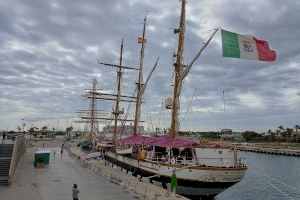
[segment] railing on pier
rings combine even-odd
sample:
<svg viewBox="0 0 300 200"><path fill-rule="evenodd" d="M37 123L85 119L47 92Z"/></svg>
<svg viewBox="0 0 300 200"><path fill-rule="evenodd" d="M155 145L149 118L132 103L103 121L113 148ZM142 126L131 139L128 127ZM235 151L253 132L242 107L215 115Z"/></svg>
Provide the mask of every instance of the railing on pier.
<svg viewBox="0 0 300 200"><path fill-rule="evenodd" d="M25 139L25 137L23 136L17 136L15 142L11 159L9 174L8 182L11 183L14 176L15 171L18 163L21 157L22 157L26 150Z"/></svg>

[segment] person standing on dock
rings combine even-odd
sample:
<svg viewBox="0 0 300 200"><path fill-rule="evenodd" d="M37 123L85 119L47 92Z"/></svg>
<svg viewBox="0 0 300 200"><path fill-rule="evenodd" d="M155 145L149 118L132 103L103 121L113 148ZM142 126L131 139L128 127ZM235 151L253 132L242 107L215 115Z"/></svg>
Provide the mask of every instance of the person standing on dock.
<svg viewBox="0 0 300 200"><path fill-rule="evenodd" d="M3 135L2 143L4 143L6 135L4 132L3 134L2 137Z"/></svg>
<svg viewBox="0 0 300 200"><path fill-rule="evenodd" d="M177 187L177 178L175 172L175 171L174 169L171 177L171 185L172 195L174 198L176 193Z"/></svg>
<svg viewBox="0 0 300 200"><path fill-rule="evenodd" d="M56 154L56 150L54 148L53 152L54 158Z"/></svg>
<svg viewBox="0 0 300 200"><path fill-rule="evenodd" d="M73 195L71 196L73 196L73 200L78 200L79 198L78 199L79 189L77 188L77 184L74 184L72 191Z"/></svg>
<svg viewBox="0 0 300 200"><path fill-rule="evenodd" d="M63 149L61 147L61 158L63 154Z"/></svg>

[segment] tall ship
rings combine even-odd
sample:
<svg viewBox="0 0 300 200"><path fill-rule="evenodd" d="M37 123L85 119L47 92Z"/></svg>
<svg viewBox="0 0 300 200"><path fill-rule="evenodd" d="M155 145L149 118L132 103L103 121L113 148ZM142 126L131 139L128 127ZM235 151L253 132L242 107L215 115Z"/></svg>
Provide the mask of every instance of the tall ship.
<svg viewBox="0 0 300 200"><path fill-rule="evenodd" d="M117 89L117 93L113 99L116 103L112 113L114 116L114 127L112 140L104 140L100 142L101 151L104 159L123 168L134 176L138 176L141 178L148 178L150 182L155 181L161 183L164 188L171 182L172 175L176 173L177 181L177 186L176 193L190 197L207 196L214 196L220 193L226 189L241 181L247 171L247 166L239 159L235 148L229 149L221 149L218 147L199 146L198 142L180 138L178 135L179 131L179 117L180 103L179 99L182 87L182 83L189 73L193 65L214 36L218 29L216 29L191 62L187 65L183 64L183 60L185 33L185 18L186 0L181 0L181 11L178 29L174 29L174 33L178 34L178 39L177 50L175 54L174 72L173 96L164 107L171 110L171 123L170 128L167 134L162 136L149 136L141 135L138 128L140 120L141 112L142 98L148 82L158 62L157 60L147 79L143 83L143 66L144 48L147 41L145 37L146 25L146 16L143 25L143 32L142 37L138 38L138 42L141 46L138 69L122 66L123 44L121 45L120 58L120 63L117 65L102 63L101 64L117 67L118 76ZM138 79L137 79L135 96L131 97L122 95L120 87L122 69L138 70ZM121 118L124 113L119 104L123 96L135 103L135 112L134 119L130 120L125 117ZM133 121L133 128L131 136L123 138L118 137L118 121Z"/></svg>

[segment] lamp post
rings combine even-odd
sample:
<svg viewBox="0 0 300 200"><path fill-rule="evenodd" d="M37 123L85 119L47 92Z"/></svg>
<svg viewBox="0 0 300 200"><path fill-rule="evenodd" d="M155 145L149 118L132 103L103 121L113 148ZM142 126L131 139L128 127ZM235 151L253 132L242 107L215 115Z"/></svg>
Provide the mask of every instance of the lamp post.
<svg viewBox="0 0 300 200"><path fill-rule="evenodd" d="M23 133L25 136L25 132L24 129L26 124L24 123L24 119L22 119L22 127Z"/></svg>

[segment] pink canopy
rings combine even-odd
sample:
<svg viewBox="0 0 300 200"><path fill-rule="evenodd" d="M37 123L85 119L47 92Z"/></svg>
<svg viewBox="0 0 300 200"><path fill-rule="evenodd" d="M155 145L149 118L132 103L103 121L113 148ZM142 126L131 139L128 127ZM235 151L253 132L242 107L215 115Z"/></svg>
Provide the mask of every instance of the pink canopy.
<svg viewBox="0 0 300 200"><path fill-rule="evenodd" d="M131 137L124 138L120 140L121 143L126 144L148 145L150 145L164 147L172 147L176 148L183 147L191 146L194 144L196 144L196 142L188 140L180 139L173 139L167 136L154 136L150 137L144 136L129 136Z"/></svg>
<svg viewBox="0 0 300 200"><path fill-rule="evenodd" d="M158 142L165 140L169 138L168 136L156 136L152 137L149 137L145 138L144 142L143 140L144 144L148 145L152 145Z"/></svg>
<svg viewBox="0 0 300 200"><path fill-rule="evenodd" d="M120 142L124 144L138 144L144 140L145 136L142 136L138 135L136 136L132 136L125 138L121 139Z"/></svg>
<svg viewBox="0 0 300 200"><path fill-rule="evenodd" d="M187 140L181 139L175 138L177 139L168 138L167 139L160 141L157 142L152 145L163 147L170 147L174 148L187 147L191 146L197 143L194 141Z"/></svg>

